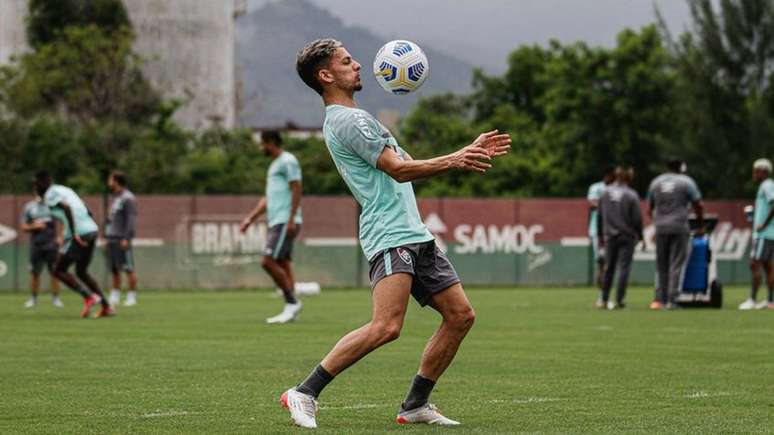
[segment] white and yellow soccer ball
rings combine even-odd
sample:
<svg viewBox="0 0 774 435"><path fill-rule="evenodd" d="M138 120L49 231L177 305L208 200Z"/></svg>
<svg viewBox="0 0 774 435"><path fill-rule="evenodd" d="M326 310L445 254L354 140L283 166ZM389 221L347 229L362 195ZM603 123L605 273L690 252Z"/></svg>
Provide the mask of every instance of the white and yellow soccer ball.
<svg viewBox="0 0 774 435"><path fill-rule="evenodd" d="M415 43L405 40L395 40L387 43L377 52L373 65L373 70L377 81L386 92L399 95L410 93L418 89L428 77L430 70L428 59L422 49Z"/></svg>

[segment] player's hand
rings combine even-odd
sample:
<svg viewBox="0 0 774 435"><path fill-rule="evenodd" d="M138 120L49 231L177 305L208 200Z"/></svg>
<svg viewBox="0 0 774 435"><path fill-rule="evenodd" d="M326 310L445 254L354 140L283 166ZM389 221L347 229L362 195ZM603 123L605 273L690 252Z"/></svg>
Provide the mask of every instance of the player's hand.
<svg viewBox="0 0 774 435"><path fill-rule="evenodd" d="M240 225L240 231L242 234L246 233L247 230L252 223L251 219L248 217L243 220Z"/></svg>
<svg viewBox="0 0 774 435"><path fill-rule="evenodd" d="M46 228L46 224L43 220L39 219L35 219L32 223L33 229L36 230L42 230Z"/></svg>
<svg viewBox="0 0 774 435"><path fill-rule="evenodd" d="M73 239L78 245L82 247L86 247L87 245L88 244L79 237L81 236L75 235L74 235Z"/></svg>
<svg viewBox="0 0 774 435"><path fill-rule="evenodd" d="M125 251L129 249L129 240L125 239L123 239L120 241L120 245L121 249Z"/></svg>
<svg viewBox="0 0 774 435"><path fill-rule="evenodd" d="M56 237L56 242L57 246L61 246L60 247L64 245L64 237L60 235Z"/></svg>
<svg viewBox="0 0 774 435"><path fill-rule="evenodd" d="M296 235L297 229L297 225L293 219L287 222L286 231L287 236L292 237Z"/></svg>
<svg viewBox="0 0 774 435"><path fill-rule="evenodd" d="M498 134L500 132L496 129L491 131L483 133L473 142L473 144L485 150L490 157L498 157L507 154L511 146L511 139L508 133Z"/></svg>
<svg viewBox="0 0 774 435"><path fill-rule="evenodd" d="M475 142L467 146L452 154L452 164L454 168L467 170L484 173L492 166L489 162L492 157L488 154L486 150L481 148Z"/></svg>
<svg viewBox="0 0 774 435"><path fill-rule="evenodd" d="M764 225L758 225L756 228L756 232L762 232L764 229L765 228Z"/></svg>

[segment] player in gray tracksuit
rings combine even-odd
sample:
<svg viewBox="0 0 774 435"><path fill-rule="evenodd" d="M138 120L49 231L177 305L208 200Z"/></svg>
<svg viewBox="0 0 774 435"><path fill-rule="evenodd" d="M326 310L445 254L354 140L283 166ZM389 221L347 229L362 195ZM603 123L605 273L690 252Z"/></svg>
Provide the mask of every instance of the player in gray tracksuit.
<svg viewBox="0 0 774 435"><path fill-rule="evenodd" d="M679 295L681 282L690 253L689 207L693 207L698 223L697 234L703 234L703 206L701 200L701 194L694 180L685 174L685 162L676 159L667 162L667 172L655 178L650 185L647 196L650 216L655 226L656 240L657 286L655 298L651 305L651 309L660 309L666 304L670 307L675 307L675 298Z"/></svg>
<svg viewBox="0 0 774 435"><path fill-rule="evenodd" d="M599 202L599 206L601 234L603 234L606 253L606 263L601 296L598 307L612 309L625 307L625 295L635 247L638 242L642 240L643 224L639 195L629 185L634 177L633 168L628 168L620 168L616 171L617 181L606 188ZM618 268L618 282L615 302L609 300L610 292L615 274Z"/></svg>
<svg viewBox="0 0 774 435"><path fill-rule="evenodd" d="M135 235L135 227L137 210L135 196L127 187L127 179L125 174L119 171L113 171L108 178L107 184L114 196L110 211L105 233L107 241L106 254L109 269L112 274L112 288L110 294L110 303L115 306L119 303L121 292L121 271L126 274L129 287L124 306L132 306L137 304L136 294L137 284L132 247L132 240Z"/></svg>

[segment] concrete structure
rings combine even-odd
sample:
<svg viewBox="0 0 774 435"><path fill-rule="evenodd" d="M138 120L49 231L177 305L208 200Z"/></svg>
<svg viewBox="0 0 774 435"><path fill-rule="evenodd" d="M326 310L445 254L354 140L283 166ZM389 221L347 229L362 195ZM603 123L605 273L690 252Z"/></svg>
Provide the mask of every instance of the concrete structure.
<svg viewBox="0 0 774 435"><path fill-rule="evenodd" d="M12 56L23 52L28 48L24 23L24 19L27 14L27 0L0 0L0 65L8 63Z"/></svg>
<svg viewBox="0 0 774 435"><path fill-rule="evenodd" d="M143 68L147 77L166 98L174 98L183 102L183 106L176 112L175 119L187 128L202 129L216 123L228 128L235 126L235 43L234 20L236 15L243 12L245 5L244 0L123 0L129 14L137 39L134 49L147 61ZM0 64L7 63L11 56L27 49L24 21L27 11L27 0L0 0Z"/></svg>
<svg viewBox="0 0 774 435"><path fill-rule="evenodd" d="M124 0L134 29L137 35L136 49L147 61L144 70L146 75L167 98L178 98L186 104L177 111L175 119L185 126L194 129L205 128L215 123L228 127L235 126L234 27L234 18L238 11L239 0Z"/></svg>

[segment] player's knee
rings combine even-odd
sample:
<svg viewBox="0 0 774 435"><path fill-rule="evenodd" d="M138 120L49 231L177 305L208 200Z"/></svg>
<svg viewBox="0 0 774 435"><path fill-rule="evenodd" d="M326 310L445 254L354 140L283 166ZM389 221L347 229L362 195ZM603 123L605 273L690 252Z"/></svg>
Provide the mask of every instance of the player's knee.
<svg viewBox="0 0 774 435"><path fill-rule="evenodd" d="M475 317L476 317L474 309L470 306L466 306L468 307L463 307L457 310L450 315L447 320L455 329L462 331L466 331L470 330L475 322Z"/></svg>
<svg viewBox="0 0 774 435"><path fill-rule="evenodd" d="M264 256L261 260L261 265L263 269L268 270L275 264L276 264L275 260L273 258L268 256Z"/></svg>
<svg viewBox="0 0 774 435"><path fill-rule="evenodd" d="M374 337L376 342L380 345L388 343L397 340L400 336L402 328L402 324L398 322L388 322L384 323L374 324Z"/></svg>

